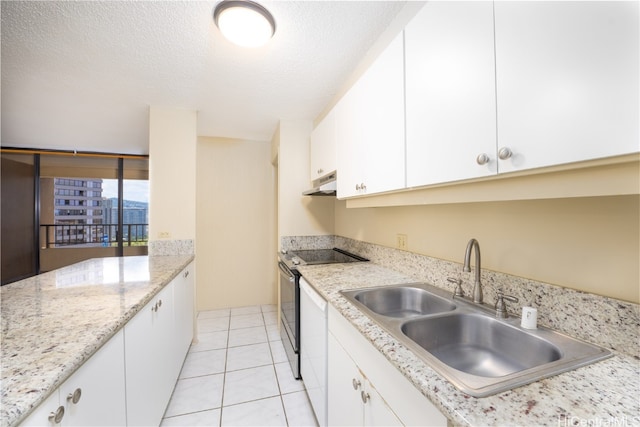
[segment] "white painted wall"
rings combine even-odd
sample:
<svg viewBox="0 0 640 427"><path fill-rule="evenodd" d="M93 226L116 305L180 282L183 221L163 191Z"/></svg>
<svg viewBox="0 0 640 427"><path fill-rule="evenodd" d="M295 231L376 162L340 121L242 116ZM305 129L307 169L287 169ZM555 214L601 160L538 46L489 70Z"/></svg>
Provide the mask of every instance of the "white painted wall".
<svg viewBox="0 0 640 427"><path fill-rule="evenodd" d="M335 197L316 197L302 196L303 191L308 190L311 186L309 170L309 140L312 128L312 121L281 121L272 141L275 147L273 151L277 152L278 174L278 236L324 235L333 234L334 226L334 211Z"/></svg>
<svg viewBox="0 0 640 427"><path fill-rule="evenodd" d="M168 233L163 239L184 240L182 239L196 239L196 174L197 112L192 110L150 107L149 141L149 178L150 184L149 241L161 240L160 233Z"/></svg>
<svg viewBox="0 0 640 427"><path fill-rule="evenodd" d="M468 240L475 237L480 242L483 269L493 270L591 293L613 297L637 303L640 302L639 278L640 240L640 197L636 195L622 196L574 198L543 200L526 200L367 208L347 208L344 200L336 204L336 234L389 247L396 247L396 235L400 233L408 236L408 251L461 263Z"/></svg>
<svg viewBox="0 0 640 427"><path fill-rule="evenodd" d="M271 145L266 142L200 137L197 146L197 206L196 210L197 234L196 249L198 262L197 277L197 310L204 310L262 304L276 304L277 298L275 239L275 197L274 168L271 162Z"/></svg>

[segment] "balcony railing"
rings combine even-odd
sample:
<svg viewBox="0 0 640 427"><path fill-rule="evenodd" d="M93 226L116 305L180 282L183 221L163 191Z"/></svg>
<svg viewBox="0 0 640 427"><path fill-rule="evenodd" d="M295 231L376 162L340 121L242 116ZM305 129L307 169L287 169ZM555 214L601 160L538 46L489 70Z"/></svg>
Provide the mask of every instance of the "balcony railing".
<svg viewBox="0 0 640 427"><path fill-rule="evenodd" d="M41 247L46 248L66 247L73 246L107 247L118 245L118 224L41 224ZM148 224L123 224L123 244L126 246L145 246L148 242Z"/></svg>

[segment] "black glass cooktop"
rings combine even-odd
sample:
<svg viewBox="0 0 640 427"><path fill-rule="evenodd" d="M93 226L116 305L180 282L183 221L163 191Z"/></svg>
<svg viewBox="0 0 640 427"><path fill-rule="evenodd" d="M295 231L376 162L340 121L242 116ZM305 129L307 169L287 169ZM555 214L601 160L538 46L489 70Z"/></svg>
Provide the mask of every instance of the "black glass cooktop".
<svg viewBox="0 0 640 427"><path fill-rule="evenodd" d="M342 263L359 262L368 261L368 259L359 256L336 248L331 249L298 250L288 252L288 258L294 261L294 265L310 265L321 264Z"/></svg>
<svg viewBox="0 0 640 427"><path fill-rule="evenodd" d="M368 260L353 254L335 248L333 249L305 250L301 250L291 251L292 255L296 256L302 260L306 265L334 263L342 263L368 261Z"/></svg>

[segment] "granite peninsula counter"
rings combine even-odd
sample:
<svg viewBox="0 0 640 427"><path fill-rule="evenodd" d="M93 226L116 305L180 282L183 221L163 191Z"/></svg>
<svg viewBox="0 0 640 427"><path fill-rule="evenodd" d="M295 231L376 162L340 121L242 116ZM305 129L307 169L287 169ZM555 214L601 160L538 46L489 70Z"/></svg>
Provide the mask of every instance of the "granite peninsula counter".
<svg viewBox="0 0 640 427"><path fill-rule="evenodd" d="M635 357L617 352L610 358L596 363L485 398L470 397L457 389L343 297L338 291L350 289L415 282L414 278L372 263L355 263L308 266L298 267L306 280L332 305L395 367L455 425L484 426L488 425L559 426L587 425L592 426L621 426L640 425L640 362ZM633 325L628 325L630 334L637 334L628 341L638 346L638 332Z"/></svg>
<svg viewBox="0 0 640 427"><path fill-rule="evenodd" d="M15 425L60 385L117 332L149 301L195 258L192 254L175 256L145 256L92 259L3 286L0 290L1 306L1 411L1 426Z"/></svg>

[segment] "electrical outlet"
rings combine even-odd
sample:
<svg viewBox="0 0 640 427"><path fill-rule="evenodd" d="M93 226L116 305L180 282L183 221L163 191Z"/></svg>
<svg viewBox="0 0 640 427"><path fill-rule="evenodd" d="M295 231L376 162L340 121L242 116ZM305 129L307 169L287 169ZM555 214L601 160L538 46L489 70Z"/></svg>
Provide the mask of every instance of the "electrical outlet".
<svg viewBox="0 0 640 427"><path fill-rule="evenodd" d="M170 232L166 231L162 231L158 233L158 237L161 239L166 239L170 238L171 235Z"/></svg>
<svg viewBox="0 0 640 427"><path fill-rule="evenodd" d="M406 234L397 234L397 248L401 249L406 250L408 245L408 239Z"/></svg>

